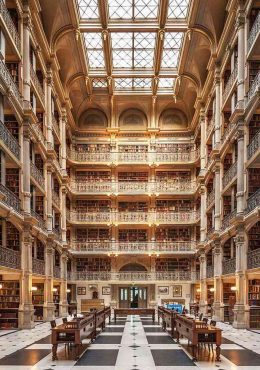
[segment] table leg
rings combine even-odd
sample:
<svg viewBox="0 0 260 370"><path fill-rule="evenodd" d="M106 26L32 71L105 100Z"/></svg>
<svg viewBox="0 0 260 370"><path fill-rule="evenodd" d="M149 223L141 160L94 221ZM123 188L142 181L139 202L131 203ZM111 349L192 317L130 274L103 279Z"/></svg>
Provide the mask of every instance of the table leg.
<svg viewBox="0 0 260 370"><path fill-rule="evenodd" d="M196 352L197 346L196 345L192 345L192 353L193 361L197 361L196 353L197 351Z"/></svg>
<svg viewBox="0 0 260 370"><path fill-rule="evenodd" d="M57 353L57 349L58 345L57 344L53 344L52 349L52 361L58 360Z"/></svg>
<svg viewBox="0 0 260 370"><path fill-rule="evenodd" d="M221 361L220 358L221 349L219 345L216 345L216 361Z"/></svg>

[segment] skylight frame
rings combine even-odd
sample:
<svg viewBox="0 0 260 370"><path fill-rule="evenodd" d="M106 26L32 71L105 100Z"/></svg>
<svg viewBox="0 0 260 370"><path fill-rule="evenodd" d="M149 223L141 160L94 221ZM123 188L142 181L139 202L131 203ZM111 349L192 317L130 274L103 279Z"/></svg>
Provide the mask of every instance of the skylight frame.
<svg viewBox="0 0 260 370"><path fill-rule="evenodd" d="M87 33L84 33L84 41L86 50L86 54L88 61L90 70L105 70L106 65L105 64L105 58L103 44L102 36L101 32L91 32Z"/></svg>
<svg viewBox="0 0 260 370"><path fill-rule="evenodd" d="M169 0L168 11L167 20L171 21L176 20L182 20L187 19L189 13L191 1L189 0Z"/></svg>
<svg viewBox="0 0 260 370"><path fill-rule="evenodd" d="M116 21L121 21L150 20L154 20L158 19L159 11L159 7L160 3L159 0L148 0L150 1L144 0L108 0L108 6L109 20L113 22Z"/></svg>
<svg viewBox="0 0 260 370"><path fill-rule="evenodd" d="M152 92L152 78L150 77L117 77L114 79L115 83L115 90L118 91L140 91L138 92L147 91L145 92L150 91Z"/></svg>
<svg viewBox="0 0 260 370"><path fill-rule="evenodd" d="M80 19L83 19L87 21L98 21L100 18L98 4L98 0L76 0L77 8ZM86 17L87 11L88 9L91 15L92 16Z"/></svg>
<svg viewBox="0 0 260 370"><path fill-rule="evenodd" d="M176 68L178 67L180 59L181 50L183 45L184 39L184 32L167 32L165 33L163 49L162 53L161 70Z"/></svg>

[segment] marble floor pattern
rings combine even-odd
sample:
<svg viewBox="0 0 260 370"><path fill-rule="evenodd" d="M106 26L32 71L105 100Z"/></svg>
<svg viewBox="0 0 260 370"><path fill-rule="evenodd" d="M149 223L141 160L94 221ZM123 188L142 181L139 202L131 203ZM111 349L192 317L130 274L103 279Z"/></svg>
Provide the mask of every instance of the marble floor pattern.
<svg viewBox="0 0 260 370"><path fill-rule="evenodd" d="M166 333L162 331L161 326L153 322L147 317L140 317L136 315L119 318L116 324L112 321L106 326L106 330L99 335L95 342L89 345L87 350L78 361L67 360L64 351L64 347L60 347L58 354L59 360L52 362L50 338L50 323L39 324L33 329L10 332L0 333L0 370L105 370L182 370L196 368L207 370L260 370L260 333L246 330L237 330L226 324L221 323L217 324L223 331L223 343L221 347L221 362L215 362L213 353L206 348L200 351L199 361L193 362L187 346L187 341L182 338L180 346Z"/></svg>

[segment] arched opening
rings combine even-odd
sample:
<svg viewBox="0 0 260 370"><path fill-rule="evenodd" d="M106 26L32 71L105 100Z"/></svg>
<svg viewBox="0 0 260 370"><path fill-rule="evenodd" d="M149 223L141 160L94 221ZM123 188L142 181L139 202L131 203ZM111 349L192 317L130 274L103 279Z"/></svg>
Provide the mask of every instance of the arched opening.
<svg viewBox="0 0 260 370"><path fill-rule="evenodd" d="M129 263L125 265L118 271L123 272L147 272L147 270L143 265L136 263Z"/></svg>

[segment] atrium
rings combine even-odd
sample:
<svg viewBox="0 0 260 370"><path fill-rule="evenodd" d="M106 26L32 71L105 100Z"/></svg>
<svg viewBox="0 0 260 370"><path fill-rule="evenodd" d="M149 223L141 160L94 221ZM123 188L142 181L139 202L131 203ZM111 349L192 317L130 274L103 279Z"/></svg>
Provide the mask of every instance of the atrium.
<svg viewBox="0 0 260 370"><path fill-rule="evenodd" d="M260 0L0 0L0 370L180 370L192 366L207 370L260 370Z"/></svg>

